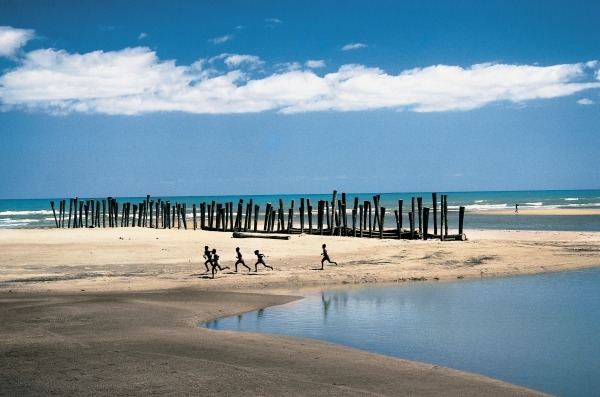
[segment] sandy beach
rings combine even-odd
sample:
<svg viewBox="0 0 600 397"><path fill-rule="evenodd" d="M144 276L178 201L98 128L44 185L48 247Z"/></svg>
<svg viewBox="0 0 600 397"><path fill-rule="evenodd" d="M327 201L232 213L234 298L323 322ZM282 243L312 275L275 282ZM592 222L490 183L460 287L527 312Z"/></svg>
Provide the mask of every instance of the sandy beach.
<svg viewBox="0 0 600 397"><path fill-rule="evenodd" d="M171 229L118 228L112 229L0 229L1 365L5 370L0 383L0 395L397 395L499 395L538 395L533 391L485 377L426 364L416 363L306 339L207 330L197 327L200 322L291 301L304 289L326 286L348 286L380 283L442 282L451 280L560 271L599 266L600 233L585 232L498 231L466 230L468 241L457 242L390 240L294 234L288 241L257 238L236 239L229 233ZM255 248L266 254L273 271L260 266L256 272L225 270L211 280L205 273L202 255L205 245L218 250L221 266L234 266L236 247L240 247L247 265L254 270ZM340 265L319 270L321 244L326 243L330 255Z"/></svg>

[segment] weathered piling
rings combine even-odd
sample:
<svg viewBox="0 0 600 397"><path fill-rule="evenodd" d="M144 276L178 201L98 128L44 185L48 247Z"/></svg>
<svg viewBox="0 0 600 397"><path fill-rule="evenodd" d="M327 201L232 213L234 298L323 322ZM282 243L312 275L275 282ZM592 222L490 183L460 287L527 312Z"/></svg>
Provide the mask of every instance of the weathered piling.
<svg viewBox="0 0 600 397"><path fill-rule="evenodd" d="M300 199L300 205L299 209L300 217L300 232L301 234L304 233L304 215L305 211L304 204L304 199L302 196Z"/></svg>
<svg viewBox="0 0 600 397"><path fill-rule="evenodd" d="M313 208L311 204L311 202L309 198L307 198L307 206L308 216L309 230L309 234L312 234L312 229L313 223L312 212Z"/></svg>
<svg viewBox="0 0 600 397"><path fill-rule="evenodd" d="M304 233L312 234L314 228L321 235L410 239L428 239L434 236L443 240L462 240L467 238L463 235L465 207L459 207L458 235L449 234L448 209L447 195L441 195L440 206L441 220L439 234L436 234L436 211L438 206L436 193L432 193L434 220L434 234L429 233L429 224L431 209L423 206L422 197L412 197L411 211L407 213L410 224L410 231L403 228L403 199L398 199L398 209L392 210L396 219L390 222L395 226L386 228L385 223L386 208L381 205L381 195L374 195L372 201L366 200L359 205L359 198L355 196L352 209L348 210L346 193L333 190L332 200L318 200L316 226L313 220L313 208L310 198L301 197L298 209L296 213L296 200L291 200L289 208L285 208L283 199L279 199L277 208L267 202L261 231L259 223L260 206L249 199L245 209L243 205L244 199L239 200L237 214L234 214L234 202L217 202L213 200L209 203L192 204L191 218L193 222L193 229L225 232L232 231L237 232L246 231L289 234ZM69 199L69 212L67 220L66 200L60 200L57 211L54 200L51 204L56 228L71 227L75 228L118 227L118 220L122 227L144 227L170 229L175 227L187 229L187 203L153 200L149 194L145 198L133 204L129 202L118 203L116 199L109 197L105 200L87 199L80 200L76 197ZM352 225L347 219L352 215ZM295 223L299 219L299 225Z"/></svg>
<svg viewBox="0 0 600 397"><path fill-rule="evenodd" d="M433 213L434 234L435 235L437 235L437 231L438 227L437 222L437 193L433 192L435 193L432 193Z"/></svg>
<svg viewBox="0 0 600 397"><path fill-rule="evenodd" d="M424 207L423 210L423 239L426 240L428 239L428 231L429 217L429 213L430 209L428 207Z"/></svg>

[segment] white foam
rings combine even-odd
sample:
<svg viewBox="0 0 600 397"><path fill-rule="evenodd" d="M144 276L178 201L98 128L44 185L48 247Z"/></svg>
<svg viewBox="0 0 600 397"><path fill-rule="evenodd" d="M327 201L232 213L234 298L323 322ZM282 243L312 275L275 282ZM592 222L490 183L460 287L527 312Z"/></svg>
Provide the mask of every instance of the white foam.
<svg viewBox="0 0 600 397"><path fill-rule="evenodd" d="M50 210L35 210L33 211L6 211L0 212L0 216L17 216L36 215L51 215L54 213Z"/></svg>

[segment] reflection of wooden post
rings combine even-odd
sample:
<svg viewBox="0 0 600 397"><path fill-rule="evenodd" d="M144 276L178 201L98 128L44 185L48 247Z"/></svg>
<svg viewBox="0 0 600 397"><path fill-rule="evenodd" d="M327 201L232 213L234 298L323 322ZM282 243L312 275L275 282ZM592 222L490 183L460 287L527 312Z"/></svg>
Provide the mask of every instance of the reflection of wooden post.
<svg viewBox="0 0 600 397"><path fill-rule="evenodd" d="M428 239L428 231L429 213L429 209L430 208L427 207L423 208L423 224L424 222L423 229L423 239L426 240Z"/></svg>

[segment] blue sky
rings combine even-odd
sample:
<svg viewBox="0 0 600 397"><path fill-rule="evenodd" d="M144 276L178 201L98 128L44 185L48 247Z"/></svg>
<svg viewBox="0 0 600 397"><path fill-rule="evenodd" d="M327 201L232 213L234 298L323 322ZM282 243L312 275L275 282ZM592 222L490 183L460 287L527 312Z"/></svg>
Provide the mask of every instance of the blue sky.
<svg viewBox="0 0 600 397"><path fill-rule="evenodd" d="M267 194L349 192L382 192L560 189L600 189L600 44L600 3L588 1L251 1L32 1L1 0L0 13L0 198Z"/></svg>

